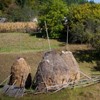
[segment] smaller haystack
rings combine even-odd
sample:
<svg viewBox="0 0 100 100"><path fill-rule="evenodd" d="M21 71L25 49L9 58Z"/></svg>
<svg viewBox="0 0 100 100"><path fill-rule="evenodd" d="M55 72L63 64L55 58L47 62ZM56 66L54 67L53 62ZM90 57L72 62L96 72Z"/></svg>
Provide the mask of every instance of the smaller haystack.
<svg viewBox="0 0 100 100"><path fill-rule="evenodd" d="M8 84L4 86L3 91L3 93L8 94L6 95L18 97L23 96L23 95L25 88L26 87L30 87L32 79L31 78L31 71L30 67L26 62L24 58L18 58L16 62L12 65L11 70L11 74L10 79Z"/></svg>
<svg viewBox="0 0 100 100"><path fill-rule="evenodd" d="M70 76L71 74L70 79L70 81L74 82L78 82L80 79L80 71L79 66L77 62L72 53L73 52L67 51L62 51L61 56L65 62L67 64L70 71Z"/></svg>
<svg viewBox="0 0 100 100"><path fill-rule="evenodd" d="M50 51L45 53L43 58L38 67L35 77L33 81L33 87L35 88L36 92L43 92L59 90L68 86L71 81L75 81L73 80L72 79L72 75L76 74L77 73L78 73L79 68L77 68L78 66L73 67L74 62L72 65L68 62L64 60L62 56L64 55L61 55L54 51ZM71 60L73 59L70 58L68 58L73 56L69 56L65 58ZM70 61L71 63L74 61ZM70 69L72 68L75 70Z"/></svg>

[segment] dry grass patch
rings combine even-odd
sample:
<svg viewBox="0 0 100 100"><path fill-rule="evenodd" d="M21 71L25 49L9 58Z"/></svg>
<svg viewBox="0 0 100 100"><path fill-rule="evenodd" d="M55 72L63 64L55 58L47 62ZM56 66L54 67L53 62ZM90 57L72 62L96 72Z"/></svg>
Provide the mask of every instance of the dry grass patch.
<svg viewBox="0 0 100 100"><path fill-rule="evenodd" d="M37 29L37 24L32 22L14 22L16 23L12 22L8 22L6 23L0 23L0 32L24 32L33 31Z"/></svg>

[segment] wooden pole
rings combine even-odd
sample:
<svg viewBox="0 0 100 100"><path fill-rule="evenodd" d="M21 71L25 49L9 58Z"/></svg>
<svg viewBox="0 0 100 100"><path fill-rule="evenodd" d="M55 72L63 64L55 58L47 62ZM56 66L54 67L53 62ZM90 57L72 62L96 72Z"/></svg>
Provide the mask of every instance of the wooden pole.
<svg viewBox="0 0 100 100"><path fill-rule="evenodd" d="M68 24L67 26L67 32L66 43L66 51L68 51L68 39L69 33L68 35L69 29Z"/></svg>
<svg viewBox="0 0 100 100"><path fill-rule="evenodd" d="M81 71L80 72L80 73L89 79L91 79L91 77L90 77Z"/></svg>
<svg viewBox="0 0 100 100"><path fill-rule="evenodd" d="M44 22L45 24L46 33L48 41L49 47L50 52L51 50L50 39L49 38L47 25L45 20Z"/></svg>

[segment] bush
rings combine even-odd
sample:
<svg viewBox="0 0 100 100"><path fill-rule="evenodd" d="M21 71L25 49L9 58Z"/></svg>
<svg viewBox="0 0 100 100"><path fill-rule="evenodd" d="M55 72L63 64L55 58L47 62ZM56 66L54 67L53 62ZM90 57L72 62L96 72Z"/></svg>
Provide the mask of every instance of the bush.
<svg viewBox="0 0 100 100"><path fill-rule="evenodd" d="M73 43L78 42L76 41L83 43L81 42L87 43L85 42L90 42L91 38L94 36L95 36L96 33L100 33L100 4L84 4L82 5L73 5L69 8L69 12L70 11L68 15L69 20L70 24L69 22L70 28L70 34L71 42L75 42Z"/></svg>
<svg viewBox="0 0 100 100"><path fill-rule="evenodd" d="M59 0L59 2L55 0L50 0L49 2L45 2L45 4L41 5L40 6L40 12L39 10L40 14L39 18L40 20L40 26L42 29L42 33L44 37L45 30L44 21L48 22L47 23L48 31L50 38L59 38L61 35L61 33L64 28L62 21L63 20L65 16L67 16L68 11L68 7L67 6L62 0Z"/></svg>
<svg viewBox="0 0 100 100"><path fill-rule="evenodd" d="M13 8L15 7L11 7L6 11L7 15L8 16L6 16L9 21L14 22L22 22L31 21L29 20L33 17L33 13L34 11L30 8L29 7L21 8L17 7Z"/></svg>
<svg viewBox="0 0 100 100"><path fill-rule="evenodd" d="M94 48L98 51L100 52L100 33L97 33L96 35L95 33L91 43Z"/></svg>

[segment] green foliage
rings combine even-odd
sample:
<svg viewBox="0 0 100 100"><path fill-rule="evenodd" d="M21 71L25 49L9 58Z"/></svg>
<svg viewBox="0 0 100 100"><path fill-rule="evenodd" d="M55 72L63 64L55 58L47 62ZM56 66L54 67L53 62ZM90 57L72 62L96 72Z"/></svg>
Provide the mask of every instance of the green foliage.
<svg viewBox="0 0 100 100"><path fill-rule="evenodd" d="M80 4L87 3L89 1L87 0L63 0L66 1L68 5L75 4Z"/></svg>
<svg viewBox="0 0 100 100"><path fill-rule="evenodd" d="M31 3L35 0L15 0L15 2L19 7L24 8L26 6L31 6Z"/></svg>
<svg viewBox="0 0 100 100"><path fill-rule="evenodd" d="M91 44L92 44L93 47L97 49L95 50L98 50L100 53L100 33L98 33L94 34L94 36Z"/></svg>
<svg viewBox="0 0 100 100"><path fill-rule="evenodd" d="M12 22L19 21L30 21L30 18L33 18L33 13L35 12L31 9L31 5L32 5L34 0L0 0L0 8L3 14L6 15L6 16L9 22L10 21L14 21Z"/></svg>
<svg viewBox="0 0 100 100"><path fill-rule="evenodd" d="M100 32L99 28L100 26L100 4L84 4L82 5L71 5L69 11L70 11L68 16L70 24L70 35L71 33L70 37L72 41L77 42L75 41L80 41L81 43L84 42L90 42L90 41L94 35L95 33Z"/></svg>
<svg viewBox="0 0 100 100"><path fill-rule="evenodd" d="M0 11L0 17L4 15L3 14L1 10Z"/></svg>
<svg viewBox="0 0 100 100"><path fill-rule="evenodd" d="M77 24L73 24L71 31L72 37L71 35L72 42L81 41L81 44L83 42L85 38L83 38L84 34L84 25L81 23L75 23Z"/></svg>
<svg viewBox="0 0 100 100"><path fill-rule="evenodd" d="M40 17L39 18L41 22L40 21L40 25L43 29L42 33L43 31L44 33L45 28L44 30L44 21L48 22L47 23L47 24L49 35L51 38L60 38L58 37L62 34L60 34L64 27L62 23L62 21L64 18L64 16L66 16L68 12L68 8L65 3L61 0L52 0L48 2L46 2L46 3L41 5L40 8Z"/></svg>
<svg viewBox="0 0 100 100"><path fill-rule="evenodd" d="M32 9L28 7L21 8L19 7L11 7L7 10L7 14L6 17L7 17L9 21L18 22L16 21L24 22L22 21L26 22L24 21L30 21L30 20L33 15L34 14Z"/></svg>
<svg viewBox="0 0 100 100"><path fill-rule="evenodd" d="M15 0L0 0L0 10L3 10L11 5Z"/></svg>

